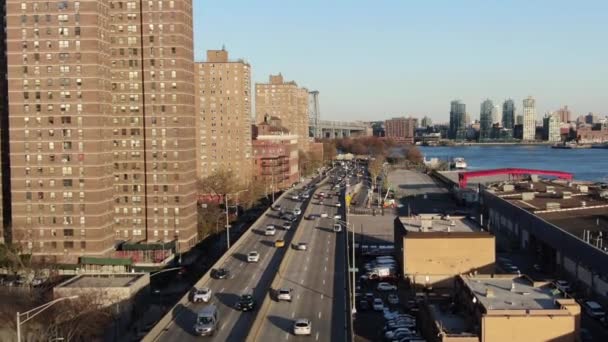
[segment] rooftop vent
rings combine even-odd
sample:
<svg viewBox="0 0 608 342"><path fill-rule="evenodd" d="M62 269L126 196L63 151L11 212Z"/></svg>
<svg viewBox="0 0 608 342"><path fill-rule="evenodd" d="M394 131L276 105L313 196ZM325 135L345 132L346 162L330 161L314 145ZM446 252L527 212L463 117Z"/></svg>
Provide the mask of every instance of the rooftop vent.
<svg viewBox="0 0 608 342"><path fill-rule="evenodd" d="M561 208L561 204L557 202L547 202L546 205L546 209L549 210L556 210Z"/></svg>
<svg viewBox="0 0 608 342"><path fill-rule="evenodd" d="M535 195L533 192L525 192L523 193L522 194L522 200L527 201L534 199Z"/></svg>
<svg viewBox="0 0 608 342"><path fill-rule="evenodd" d="M572 192L568 191L564 191L563 193L562 191L562 198L564 199L568 199L572 198Z"/></svg>
<svg viewBox="0 0 608 342"><path fill-rule="evenodd" d="M510 291L513 292L515 292L515 283L513 282L512 281Z"/></svg>

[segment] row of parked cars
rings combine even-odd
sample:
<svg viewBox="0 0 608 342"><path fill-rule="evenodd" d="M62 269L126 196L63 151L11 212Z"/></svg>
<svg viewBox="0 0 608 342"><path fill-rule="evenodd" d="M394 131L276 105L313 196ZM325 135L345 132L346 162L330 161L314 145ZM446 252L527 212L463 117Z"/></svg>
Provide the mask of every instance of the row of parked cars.
<svg viewBox="0 0 608 342"><path fill-rule="evenodd" d="M29 278L23 275L14 275L0 274L0 286L12 287L31 286L35 287L42 286L47 281L46 277L38 276L33 278Z"/></svg>

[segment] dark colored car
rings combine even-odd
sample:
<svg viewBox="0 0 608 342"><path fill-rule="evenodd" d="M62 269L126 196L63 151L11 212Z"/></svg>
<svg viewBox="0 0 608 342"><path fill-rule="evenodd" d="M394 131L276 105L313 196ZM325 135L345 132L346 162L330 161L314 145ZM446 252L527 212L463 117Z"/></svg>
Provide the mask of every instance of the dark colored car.
<svg viewBox="0 0 608 342"><path fill-rule="evenodd" d="M229 277L230 273L227 269L223 268L218 268L220 269L213 269L211 275L213 278L218 279L226 279Z"/></svg>
<svg viewBox="0 0 608 342"><path fill-rule="evenodd" d="M241 295L240 299L236 306L237 309L242 311L244 312L251 311L255 309L255 300L252 295L248 294L243 294L245 295Z"/></svg>
<svg viewBox="0 0 608 342"><path fill-rule="evenodd" d="M360 300L358 304L359 310L364 311L368 311L370 308L369 302L366 300Z"/></svg>

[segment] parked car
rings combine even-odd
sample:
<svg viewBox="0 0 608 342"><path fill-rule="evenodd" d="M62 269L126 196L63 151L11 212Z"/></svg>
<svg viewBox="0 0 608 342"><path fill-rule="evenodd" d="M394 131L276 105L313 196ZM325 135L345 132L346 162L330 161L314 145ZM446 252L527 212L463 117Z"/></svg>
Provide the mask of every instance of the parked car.
<svg viewBox="0 0 608 342"><path fill-rule="evenodd" d="M45 283L46 279L42 277L35 277L32 281L31 285L35 287L43 285Z"/></svg>
<svg viewBox="0 0 608 342"><path fill-rule="evenodd" d="M566 293L571 293L572 291L572 290L568 281L562 280L556 280L554 283L555 286L560 290Z"/></svg>
<svg viewBox="0 0 608 342"><path fill-rule="evenodd" d="M604 310L600 304L594 301L585 301L583 306L585 311L588 315L592 317L600 320L604 318L606 314Z"/></svg>
<svg viewBox="0 0 608 342"><path fill-rule="evenodd" d="M195 286L192 290L192 302L196 303L201 302L202 302L206 303L210 301L212 295L212 291L211 289L206 287L200 288L196 288Z"/></svg>
<svg viewBox="0 0 608 342"><path fill-rule="evenodd" d="M397 328L397 329L385 332L385 338L387 339L391 339L396 338L397 335L415 335L415 332L407 328Z"/></svg>
<svg viewBox="0 0 608 342"><path fill-rule="evenodd" d="M293 330L294 335L311 335L312 331L312 324L310 320L301 318L294 321Z"/></svg>
<svg viewBox="0 0 608 342"><path fill-rule="evenodd" d="M292 289L282 288L278 290L277 295L277 300L280 301L286 301L291 302L292 300L292 294L293 290Z"/></svg>
<svg viewBox="0 0 608 342"><path fill-rule="evenodd" d="M377 286L377 290L382 291L393 291L397 290L397 286L390 284L386 282L379 282Z"/></svg>
<svg viewBox="0 0 608 342"><path fill-rule="evenodd" d="M362 311L368 311L370 308L369 302L366 300L360 300L358 303L358 309Z"/></svg>
<svg viewBox="0 0 608 342"><path fill-rule="evenodd" d="M376 311L380 311L384 310L384 305L382 299L378 298L375 298L373 301L372 306L375 312Z"/></svg>
<svg viewBox="0 0 608 342"><path fill-rule="evenodd" d="M251 263L255 263L259 262L260 254L256 251L252 251L248 253L247 257L247 261Z"/></svg>
<svg viewBox="0 0 608 342"><path fill-rule="evenodd" d="M399 298L396 293L391 293L390 295L389 293L387 300L389 304L395 305L399 304Z"/></svg>

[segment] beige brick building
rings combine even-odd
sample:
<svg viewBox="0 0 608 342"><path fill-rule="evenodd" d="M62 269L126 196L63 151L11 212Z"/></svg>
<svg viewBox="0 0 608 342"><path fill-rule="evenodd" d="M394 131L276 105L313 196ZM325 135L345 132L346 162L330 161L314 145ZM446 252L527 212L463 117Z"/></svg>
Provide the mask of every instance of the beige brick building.
<svg viewBox="0 0 608 342"><path fill-rule="evenodd" d="M251 81L251 72L250 65L242 60L231 61L228 57L228 50L207 50L207 61L195 63L196 106L197 142L197 174L199 178L203 178L221 169L232 171L244 187L250 183L252 175L252 162L251 103L250 99Z"/></svg>
<svg viewBox="0 0 608 342"><path fill-rule="evenodd" d="M256 123L263 123L265 115L275 116L281 119L283 125L293 134L298 136L298 149L308 152L309 132L308 97L309 95L307 88L300 88L295 81L284 82L282 74L270 75L269 79L269 83L256 83Z"/></svg>
<svg viewBox="0 0 608 342"><path fill-rule="evenodd" d="M194 93L192 37L192 0L180 0L155 2L91 0L43 2L7 0L7 38L13 238L36 256L52 256L50 260L75 261L80 255L111 256L116 241L143 242L178 240L181 251L191 248L196 241Z"/></svg>

